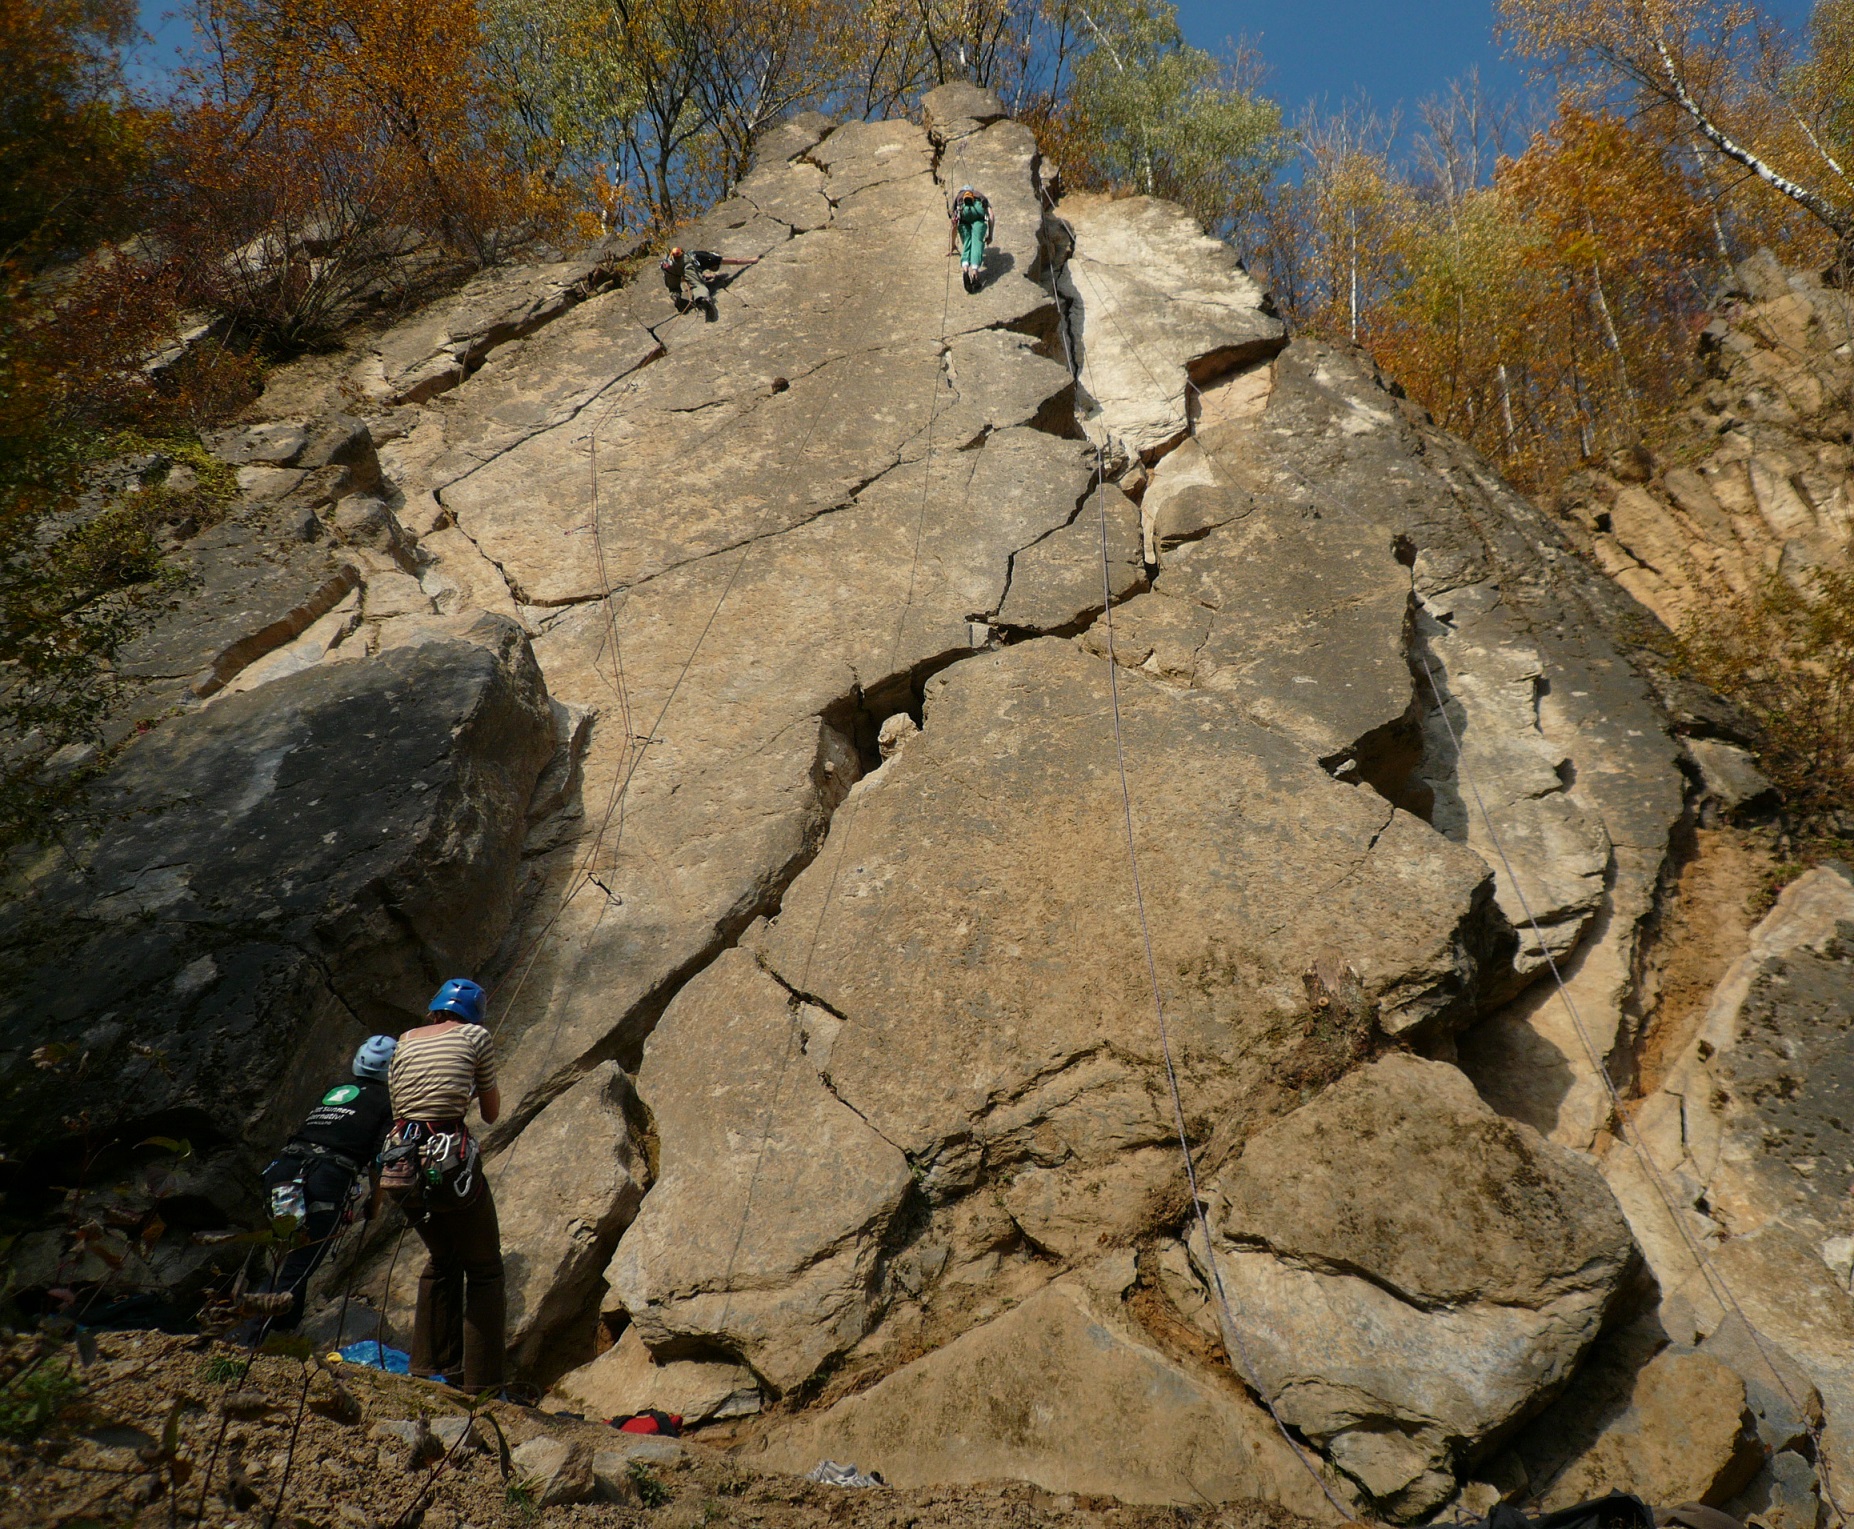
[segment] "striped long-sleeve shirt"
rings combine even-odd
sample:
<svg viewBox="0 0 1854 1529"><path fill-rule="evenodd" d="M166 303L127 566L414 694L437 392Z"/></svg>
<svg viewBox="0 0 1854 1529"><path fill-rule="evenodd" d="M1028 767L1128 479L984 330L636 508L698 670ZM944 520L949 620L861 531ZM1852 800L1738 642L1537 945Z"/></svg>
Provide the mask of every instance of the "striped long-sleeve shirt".
<svg viewBox="0 0 1854 1529"><path fill-rule="evenodd" d="M430 1035L402 1040L389 1066L388 1082L393 1114L396 1119L435 1122L461 1120L471 1098L494 1088L497 1080L493 1041L488 1031L480 1025L460 1024Z"/></svg>

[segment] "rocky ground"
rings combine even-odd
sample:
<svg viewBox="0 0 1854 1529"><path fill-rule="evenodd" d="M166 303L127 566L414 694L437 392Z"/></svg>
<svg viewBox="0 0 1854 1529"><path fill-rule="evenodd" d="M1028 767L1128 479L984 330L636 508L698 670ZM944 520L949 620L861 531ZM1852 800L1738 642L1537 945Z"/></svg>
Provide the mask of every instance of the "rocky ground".
<svg viewBox="0 0 1854 1529"><path fill-rule="evenodd" d="M1050 1493L1019 1482L910 1492L889 1487L848 1488L753 1472L698 1442L647 1439L498 1402L472 1412L458 1392L350 1366L323 1368L205 1340L127 1334L103 1336L87 1367L66 1349L55 1365L73 1365L83 1387L58 1424L32 1440L0 1440L0 1517L13 1526L193 1524L198 1529L236 1529L272 1523L355 1529L422 1524L430 1529L633 1526L661 1529L800 1529L853 1522L881 1529L1045 1529L1058 1524L1096 1529L1293 1529L1305 1521L1263 1503L1159 1509ZM414 1456L420 1415L427 1419L439 1452ZM27 1353L21 1346L4 1355L8 1369Z"/></svg>
<svg viewBox="0 0 1854 1529"><path fill-rule="evenodd" d="M749 258L706 313L580 264L488 277L349 358L343 408L227 432L245 500L187 551L194 592L136 650L154 728L105 779L88 833L19 867L0 933L18 970L1 1061L21 1290L112 1290L177 1305L215 1288L262 1152L363 1033L407 1025L440 978L467 970L490 982L508 1113L486 1137L509 1265L512 1360L555 1410L683 1412L733 1471L797 1472L846 1458L951 1511L1055 1512L1047 1497L1417 1520L1624 1489L1819 1529L1854 1418L1846 1043L1854 874L1813 870L1752 927L1754 741L1730 706L1667 673L1641 638L1654 618L1572 538L1348 351L1288 337L1230 251L1164 202L1072 197L1052 206L1030 135L981 92L949 86L926 100L927 124L791 122L685 243ZM417 1265L392 1219L332 1261L308 1326L319 1344L406 1330ZM941 243L946 192L971 180L992 198L999 234L980 293L962 293ZM1180 1114L1198 1175L1200 1222L1175 1134Z"/></svg>

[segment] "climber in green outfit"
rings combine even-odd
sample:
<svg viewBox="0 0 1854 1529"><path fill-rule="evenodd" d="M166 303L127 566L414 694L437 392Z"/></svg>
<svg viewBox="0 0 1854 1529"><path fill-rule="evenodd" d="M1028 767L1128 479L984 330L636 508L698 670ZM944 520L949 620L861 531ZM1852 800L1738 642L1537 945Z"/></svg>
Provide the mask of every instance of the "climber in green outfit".
<svg viewBox="0 0 1854 1529"><path fill-rule="evenodd" d="M960 187L950 213L951 239L950 255L957 253L961 259L963 285L969 294L978 290L987 246L991 243L994 231L994 220L988 200L971 186Z"/></svg>

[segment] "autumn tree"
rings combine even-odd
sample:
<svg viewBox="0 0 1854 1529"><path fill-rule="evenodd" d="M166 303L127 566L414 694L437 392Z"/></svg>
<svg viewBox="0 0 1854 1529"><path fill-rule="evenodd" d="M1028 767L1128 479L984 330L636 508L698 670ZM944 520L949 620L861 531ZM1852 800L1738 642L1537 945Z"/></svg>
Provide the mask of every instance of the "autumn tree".
<svg viewBox="0 0 1854 1529"><path fill-rule="evenodd" d="M505 115L504 140L525 156L526 168L550 180L561 179L584 186L606 227L618 222L635 197L623 174L624 126L638 106L638 95L623 57L611 46L609 8L600 0L483 0L481 64L490 90Z"/></svg>
<svg viewBox="0 0 1854 1529"><path fill-rule="evenodd" d="M1815 52L1804 60L1782 29L1753 5L1706 0L1500 0L1502 21L1522 54L1559 71L1588 103L1624 97L1634 109L1657 109L1692 134L1695 147L1813 219L1839 245L1854 240L1854 187L1843 168L1847 139L1849 63L1847 0L1830 0L1818 8L1814 26Z"/></svg>
<svg viewBox="0 0 1854 1529"><path fill-rule="evenodd" d="M162 168L167 189L160 226L196 302L246 323L272 343L297 346L327 333L378 283L443 267L477 267L560 225L566 210L558 186L513 137L517 128L479 65L483 29L475 0L203 0L195 16L206 45L173 115Z"/></svg>
<svg viewBox="0 0 1854 1529"><path fill-rule="evenodd" d="M144 612L159 569L157 516L181 498L144 483L149 492L112 498L95 487L95 467L132 430L141 443L185 432L212 403L227 371L212 345L161 368L151 364L173 337L178 296L170 272L143 241L126 240L148 206L143 172L152 116L124 87L116 50L134 37L133 8L100 0L0 0L0 328L0 845L36 828L73 777L43 778L40 764L64 745L96 743L116 685L111 660Z"/></svg>
<svg viewBox="0 0 1854 1529"><path fill-rule="evenodd" d="M1069 183L1133 191L1180 201L1213 230L1227 233L1257 201L1282 159L1280 108L1259 93L1248 55L1222 59L1185 41L1175 6L1164 0L1089 0L1049 14L1048 36L1063 46L1063 80L1052 91L1047 117L1062 145L1062 168Z"/></svg>
<svg viewBox="0 0 1854 1529"><path fill-rule="evenodd" d="M146 116L128 100L121 77L120 50L135 33L135 9L130 0L0 0L0 261L17 268L73 253L90 238L122 223L125 210L122 193L140 162L146 135Z"/></svg>
<svg viewBox="0 0 1854 1529"><path fill-rule="evenodd" d="M1397 130L1396 119L1385 120L1361 99L1328 116L1310 110L1303 114L1292 135L1300 176L1277 190L1263 263L1282 285L1287 309L1296 322L1313 331L1359 343L1370 329L1369 316L1397 280L1394 231L1407 211L1408 187L1389 156Z"/></svg>
<svg viewBox="0 0 1854 1529"><path fill-rule="evenodd" d="M1399 371L1448 426L1469 436L1529 485L1542 486L1583 460L1653 437L1695 372L1694 319L1705 307L1706 213L1702 188L1674 148L1657 139L1649 123L1572 109L1534 137L1519 158L1500 164L1491 187L1467 197L1457 229L1436 225L1414 239L1408 292L1389 305L1383 345Z"/></svg>

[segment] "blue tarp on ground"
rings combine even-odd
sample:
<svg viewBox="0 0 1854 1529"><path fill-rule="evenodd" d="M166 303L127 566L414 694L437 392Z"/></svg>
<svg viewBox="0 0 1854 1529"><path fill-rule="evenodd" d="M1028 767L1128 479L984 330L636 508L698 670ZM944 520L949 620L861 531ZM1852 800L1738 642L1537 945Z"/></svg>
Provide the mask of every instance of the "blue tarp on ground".
<svg viewBox="0 0 1854 1529"><path fill-rule="evenodd" d="M409 1374L409 1355L404 1351L380 1344L372 1339L349 1344L338 1351L343 1361L380 1369L396 1374Z"/></svg>

